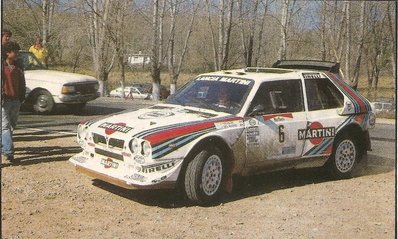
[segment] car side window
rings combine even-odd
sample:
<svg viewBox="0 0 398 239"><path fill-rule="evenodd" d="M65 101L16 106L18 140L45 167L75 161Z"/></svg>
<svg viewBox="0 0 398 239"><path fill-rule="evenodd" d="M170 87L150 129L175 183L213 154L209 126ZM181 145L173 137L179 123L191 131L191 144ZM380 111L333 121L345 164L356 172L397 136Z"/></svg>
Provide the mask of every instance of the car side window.
<svg viewBox="0 0 398 239"><path fill-rule="evenodd" d="M301 84L301 80L284 80L278 81L266 82L261 85L258 90L252 102L249 112L251 112L255 107L260 105L263 106L263 112L259 112L259 114L273 114L291 112L299 112L304 111L303 104L303 97Z"/></svg>
<svg viewBox="0 0 398 239"><path fill-rule="evenodd" d="M326 78L320 78L316 79L306 79L305 82L307 97L308 106L308 110L313 111L318 110L338 108L343 107L344 103L344 96L330 80Z"/></svg>

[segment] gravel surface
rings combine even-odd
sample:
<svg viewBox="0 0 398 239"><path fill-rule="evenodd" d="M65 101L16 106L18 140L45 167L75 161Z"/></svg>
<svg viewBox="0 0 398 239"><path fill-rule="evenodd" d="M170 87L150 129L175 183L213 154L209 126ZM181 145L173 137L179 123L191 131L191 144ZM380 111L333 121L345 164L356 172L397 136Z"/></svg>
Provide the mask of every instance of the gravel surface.
<svg viewBox="0 0 398 239"><path fill-rule="evenodd" d="M336 181L324 176L319 170L293 170L250 177L240 181L240 186L235 189L233 193L225 196L218 204L205 207L192 205L179 193L173 190L143 191L128 191L78 174L67 160L72 155L80 151L74 137L69 135L22 130L17 130L15 134L16 144L16 154L22 161L21 165L13 166L3 160L1 176L2 196L2 238L395 238L395 166L375 166L363 168L356 178Z"/></svg>

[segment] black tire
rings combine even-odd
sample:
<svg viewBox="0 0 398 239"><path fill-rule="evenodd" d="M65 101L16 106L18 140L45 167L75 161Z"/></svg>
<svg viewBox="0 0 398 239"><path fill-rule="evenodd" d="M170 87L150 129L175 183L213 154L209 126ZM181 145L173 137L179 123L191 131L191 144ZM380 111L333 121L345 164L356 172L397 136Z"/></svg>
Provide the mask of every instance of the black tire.
<svg viewBox="0 0 398 239"><path fill-rule="evenodd" d="M52 96L48 91L44 90L40 90L34 95L33 99L33 103L32 107L34 112L38 114L44 114L52 112L55 106L55 104Z"/></svg>
<svg viewBox="0 0 398 239"><path fill-rule="evenodd" d="M75 113L79 113L86 105L86 103L80 103L76 104L68 104L66 105L69 111Z"/></svg>
<svg viewBox="0 0 398 239"><path fill-rule="evenodd" d="M205 149L199 152L188 164L185 173L185 181L184 179L185 192L188 198L192 201L199 204L206 204L214 201L220 196L224 179L224 175L223 174L225 170L224 164L225 164L222 154L220 150L216 148L210 149Z"/></svg>
<svg viewBox="0 0 398 239"><path fill-rule="evenodd" d="M334 144L333 148L333 152L329 160L329 169L332 176L339 179L343 179L352 177L357 165L361 155L356 139L348 135L341 135L340 137L336 138Z"/></svg>

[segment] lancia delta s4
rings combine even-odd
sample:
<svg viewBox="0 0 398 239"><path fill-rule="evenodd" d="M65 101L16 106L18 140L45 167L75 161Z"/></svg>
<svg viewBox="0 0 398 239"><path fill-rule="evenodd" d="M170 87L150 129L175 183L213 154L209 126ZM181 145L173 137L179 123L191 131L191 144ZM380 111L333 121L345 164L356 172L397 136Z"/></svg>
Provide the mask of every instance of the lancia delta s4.
<svg viewBox="0 0 398 239"><path fill-rule="evenodd" d="M200 75L187 84L165 102L143 109L128 111L80 123L78 127L77 140L83 151L69 159L78 171L97 179L129 189L181 188L189 199L196 203L201 204L213 201L223 192L231 190L233 175L245 176L257 173L291 168L326 167L331 174L338 178L350 177L361 159L371 147L368 129L375 126L375 116L368 101L344 82L338 75L338 64L327 62L299 61L278 62L271 68L250 68L209 73Z"/></svg>

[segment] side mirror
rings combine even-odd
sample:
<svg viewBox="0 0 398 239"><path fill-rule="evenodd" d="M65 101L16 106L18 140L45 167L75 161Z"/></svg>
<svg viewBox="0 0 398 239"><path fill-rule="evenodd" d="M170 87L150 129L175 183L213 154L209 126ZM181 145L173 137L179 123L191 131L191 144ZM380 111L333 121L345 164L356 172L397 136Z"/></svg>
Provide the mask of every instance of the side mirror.
<svg viewBox="0 0 398 239"><path fill-rule="evenodd" d="M257 104L249 114L249 116L254 116L261 112L264 112L265 111L265 107L261 104L258 105Z"/></svg>

